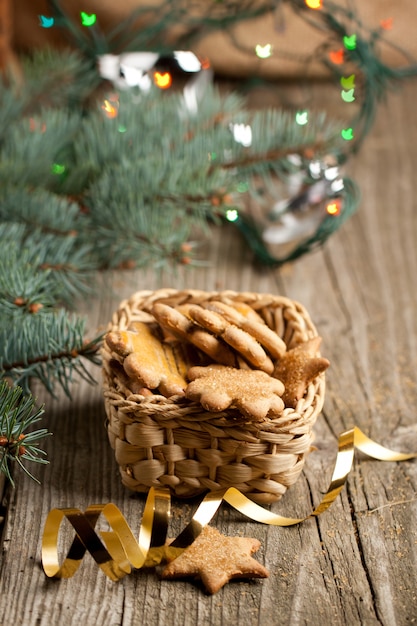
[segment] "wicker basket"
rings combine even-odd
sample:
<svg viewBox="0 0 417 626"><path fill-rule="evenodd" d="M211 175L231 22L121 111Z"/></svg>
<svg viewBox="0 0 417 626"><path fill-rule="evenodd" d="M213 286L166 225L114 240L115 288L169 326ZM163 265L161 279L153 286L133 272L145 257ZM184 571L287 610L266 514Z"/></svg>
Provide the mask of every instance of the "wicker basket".
<svg viewBox="0 0 417 626"><path fill-rule="evenodd" d="M234 486L256 502L264 504L278 500L297 479L303 467L305 456L310 450L313 438L312 428L323 406L325 385L324 374L319 375L308 387L304 396L297 404L296 409L286 408L280 418L256 423L250 422L234 409L217 413L208 412L198 403L176 396L170 399L160 395L146 396L132 394L111 365L114 356L105 343L103 350L103 387L108 424L108 436L120 469L123 484L134 491L147 492L151 486L168 487L176 497L192 497L198 494ZM114 315L108 330L125 330L134 321L152 321L151 310L156 301L176 306L183 303L200 303L206 300L236 301L250 305L284 341L289 349L318 334L305 308L288 298L268 294L224 292L206 292L195 290L177 291L169 288L155 291L140 291L121 303L119 310Z"/></svg>

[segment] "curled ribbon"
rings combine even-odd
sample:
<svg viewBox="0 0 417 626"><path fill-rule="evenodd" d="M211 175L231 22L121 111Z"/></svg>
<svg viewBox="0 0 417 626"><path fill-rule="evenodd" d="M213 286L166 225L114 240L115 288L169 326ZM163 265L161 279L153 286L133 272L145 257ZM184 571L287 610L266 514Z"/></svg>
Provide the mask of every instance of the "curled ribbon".
<svg viewBox="0 0 417 626"><path fill-rule="evenodd" d="M120 510L112 503L89 506L83 514L78 508L52 509L46 519L42 543L42 563L47 577L66 578L74 576L87 550L110 580L117 581L131 572L132 567L138 569L159 564L163 559L176 557L193 542L213 517L223 500L253 521L276 526L289 526L301 523L324 512L332 504L343 488L353 463L355 448L375 459L386 461L401 461L417 458L417 453L409 454L394 452L378 444L368 437L356 426L338 436L338 452L330 484L319 505L308 516L301 518L291 518L272 513L250 500L234 487L207 494L198 507L190 522L175 540L167 547L166 540L170 510L170 494L168 489L151 487L146 501L138 541ZM58 555L58 538L63 519L68 519L76 534L64 561L60 566ZM104 516L112 530L96 533L95 527L100 515Z"/></svg>

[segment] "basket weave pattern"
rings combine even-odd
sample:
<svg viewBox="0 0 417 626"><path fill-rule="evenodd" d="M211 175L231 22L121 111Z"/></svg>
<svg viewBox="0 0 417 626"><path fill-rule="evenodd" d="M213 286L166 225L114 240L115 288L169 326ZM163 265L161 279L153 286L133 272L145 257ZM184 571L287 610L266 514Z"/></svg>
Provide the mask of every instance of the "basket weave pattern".
<svg viewBox="0 0 417 626"><path fill-rule="evenodd" d="M234 486L256 502L264 504L278 500L297 479L303 467L305 456L310 450L313 438L312 428L323 406L325 382L323 373L309 385L304 396L297 404L296 408L286 408L280 418L251 423L235 409L215 413L206 411L200 404L177 396L166 398L160 395L146 396L132 394L110 364L114 356L105 344L103 351L103 390L108 421L108 436L120 469L123 484L134 491L147 492L151 486L168 487L176 497L192 497L203 492L214 491ZM219 300L226 303L239 302L250 305L285 342L288 349L317 335L316 329L303 306L287 298L268 294L224 292L206 292L195 290L177 291L169 288L155 291L140 291L121 303L107 330L126 330L134 321L151 322L153 318L150 312L156 301L175 306L185 303L197 304L209 300Z"/></svg>

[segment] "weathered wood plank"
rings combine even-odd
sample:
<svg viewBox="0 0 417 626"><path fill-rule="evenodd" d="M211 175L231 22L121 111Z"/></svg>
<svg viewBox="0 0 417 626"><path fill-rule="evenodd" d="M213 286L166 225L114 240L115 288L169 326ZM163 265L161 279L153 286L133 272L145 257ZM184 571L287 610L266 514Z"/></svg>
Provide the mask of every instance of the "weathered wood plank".
<svg viewBox="0 0 417 626"><path fill-rule="evenodd" d="M4 530L0 588L0 624L33 626L85 624L108 626L138 624L224 626L239 623L249 626L343 624L402 626L415 622L417 602L417 462L383 463L358 455L344 491L328 512L295 528L273 528L250 522L228 507L222 508L213 522L223 533L258 537L263 545L256 557L270 569L271 577L265 581L232 582L213 597L208 597L197 583L160 581L157 570L138 571L117 584L109 581L88 556L73 579L58 581L47 580L40 567L40 541L45 517L52 507L76 506L82 509L93 502L116 502L136 532L143 510L144 498L130 495L122 486L104 427L104 410L99 386L91 387L82 381L74 387L73 401L61 396L51 400L39 389L39 400L47 400L46 422L55 435L47 443L50 465L39 472L40 487L19 474L15 490L8 490L8 516ZM323 249L279 270L256 270L246 246L231 226L215 230L206 247L209 266L158 279L151 271L108 273L99 278L98 293L93 302L79 305L88 316L92 332L105 325L121 300L137 289L151 289L169 285L176 288L229 289L283 293L305 304L323 337L323 353L332 361L327 376L327 395L323 413L315 429L317 450L309 456L302 477L271 510L293 516L306 516L319 501L329 482L336 453L337 434L355 424L381 443L398 450L417 450L417 272L416 253L417 219L415 167L417 161L416 84L411 82L379 115L377 124L362 151L351 164L350 173L360 183L363 198L361 209ZM191 516L195 503L176 503L169 534L177 534Z"/></svg>

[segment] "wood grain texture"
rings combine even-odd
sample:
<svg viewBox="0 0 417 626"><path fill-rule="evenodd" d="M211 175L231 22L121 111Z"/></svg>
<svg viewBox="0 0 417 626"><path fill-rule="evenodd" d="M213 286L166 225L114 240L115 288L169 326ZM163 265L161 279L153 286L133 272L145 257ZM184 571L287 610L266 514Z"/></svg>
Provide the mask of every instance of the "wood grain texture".
<svg viewBox="0 0 417 626"><path fill-rule="evenodd" d="M255 556L272 572L269 580L231 583L209 598L198 583L161 581L156 570L137 571L117 584L109 581L88 556L73 579L58 581L46 579L39 564L43 525L50 508L72 506L83 508L92 503L114 501L120 508L137 534L145 499L128 493L120 484L118 469L107 440L100 386L91 387L82 381L75 385L72 402L63 396L51 400L38 388L39 401L47 400L46 425L55 434L47 443L50 465L39 470L40 486L18 474L15 490L6 490L4 500L8 512L3 535L0 588L0 625L48 626L53 625L126 626L144 624L151 626L235 626L373 625L406 626L417 621L417 462L383 463L358 455L344 491L325 514L295 527L278 529L250 522L228 507L223 507L212 523L225 534L257 537L263 546ZM349 173L360 185L363 197L359 212L322 249L278 270L257 269L247 248L232 226L214 230L205 250L209 265L158 278L151 271L106 273L98 278L97 294L91 302L79 304L93 332L105 326L121 300L136 290L161 287L242 290L280 293L304 303L323 338L322 352L332 362L327 374L327 393L323 413L316 424L316 451L309 456L302 477L271 510L287 515L304 516L319 502L330 481L339 433L355 425L383 445L402 451L417 451L417 189L415 173L417 162L417 82L410 82L380 110L377 122L361 153L350 162ZM169 535L177 534L191 517L196 503L175 502Z"/></svg>

